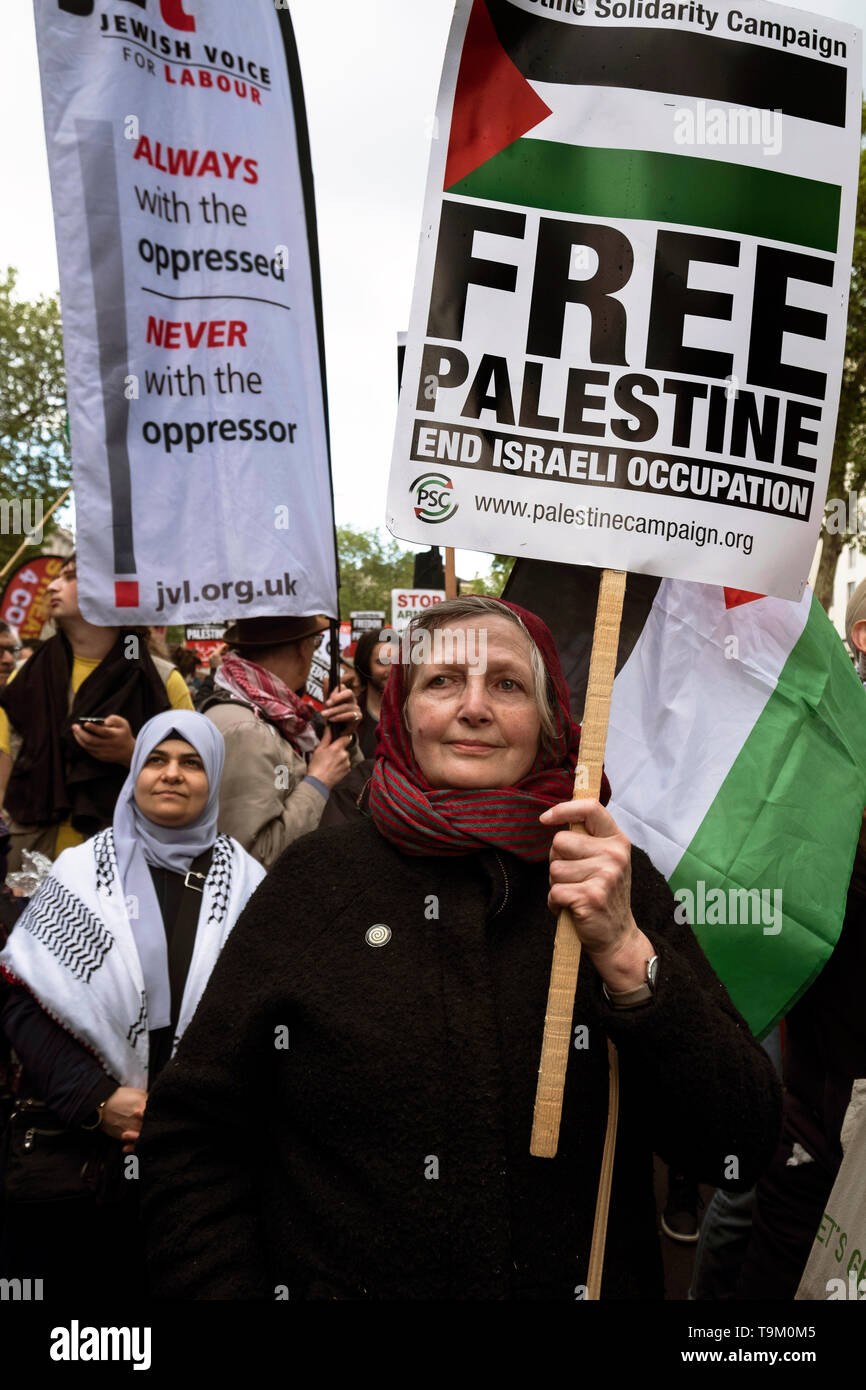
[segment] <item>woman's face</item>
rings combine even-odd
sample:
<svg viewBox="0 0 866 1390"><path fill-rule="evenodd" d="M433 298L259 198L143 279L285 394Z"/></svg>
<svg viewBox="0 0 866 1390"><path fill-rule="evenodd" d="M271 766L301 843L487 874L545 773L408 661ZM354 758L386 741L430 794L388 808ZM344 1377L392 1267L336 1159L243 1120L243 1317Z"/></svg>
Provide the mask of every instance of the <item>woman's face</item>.
<svg viewBox="0 0 866 1390"><path fill-rule="evenodd" d="M147 757L136 782L135 800L142 813L155 824L166 827L181 827L190 823L202 813L207 803L209 792L208 778L201 757L189 743L178 738L169 738L160 743Z"/></svg>
<svg viewBox="0 0 866 1390"><path fill-rule="evenodd" d="M369 665L371 680L376 689L383 693L391 670L390 665L380 659L383 648L388 649L390 644L382 642L375 645L371 653Z"/></svg>
<svg viewBox="0 0 866 1390"><path fill-rule="evenodd" d="M533 693L529 638L510 620L492 614L461 620L430 633L433 658L448 657L425 664L418 670L404 710L414 753L421 771L432 787L477 788L514 785L529 772L539 750L540 720ZM450 656L477 654L484 656L481 634L486 632L486 662L452 661ZM478 637L466 638L470 629L479 629Z"/></svg>

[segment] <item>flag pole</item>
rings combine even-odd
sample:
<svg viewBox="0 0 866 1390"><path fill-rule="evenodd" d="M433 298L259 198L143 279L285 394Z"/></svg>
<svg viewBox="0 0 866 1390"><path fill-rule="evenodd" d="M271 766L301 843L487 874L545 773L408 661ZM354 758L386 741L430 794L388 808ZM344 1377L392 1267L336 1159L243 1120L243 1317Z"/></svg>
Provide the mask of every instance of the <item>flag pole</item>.
<svg viewBox="0 0 866 1390"><path fill-rule="evenodd" d="M445 585L446 599L457 598L457 585L455 559L455 551L453 547L445 547Z"/></svg>
<svg viewBox="0 0 866 1390"><path fill-rule="evenodd" d="M567 1062L569 1054L574 1003L582 945L569 911L563 908L558 917L529 1152L535 1156L554 1157L557 1151ZM574 800L599 798L606 741L627 572L604 569L601 575L584 714L581 730L579 761L575 770ZM583 824L571 824L570 830L586 834Z"/></svg>

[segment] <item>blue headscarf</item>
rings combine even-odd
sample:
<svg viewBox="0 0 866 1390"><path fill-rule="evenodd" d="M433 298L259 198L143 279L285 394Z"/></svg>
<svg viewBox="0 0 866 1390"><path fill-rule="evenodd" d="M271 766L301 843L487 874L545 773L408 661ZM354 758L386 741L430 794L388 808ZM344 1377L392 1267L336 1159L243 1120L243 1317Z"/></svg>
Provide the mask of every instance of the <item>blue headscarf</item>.
<svg viewBox="0 0 866 1390"><path fill-rule="evenodd" d="M148 865L185 873L195 858L212 846L217 836L219 787L225 756L224 738L213 722L203 715L187 710L166 710L144 723L137 737L128 777L120 792L114 811L113 826L118 869L127 903L132 902L130 921L144 976L149 1030L164 1027L170 1023L171 1005L166 935L159 904ZM202 813L187 825L164 828L147 818L135 800L135 785L148 757L159 744L173 736L188 742L201 757L208 778L209 796Z"/></svg>

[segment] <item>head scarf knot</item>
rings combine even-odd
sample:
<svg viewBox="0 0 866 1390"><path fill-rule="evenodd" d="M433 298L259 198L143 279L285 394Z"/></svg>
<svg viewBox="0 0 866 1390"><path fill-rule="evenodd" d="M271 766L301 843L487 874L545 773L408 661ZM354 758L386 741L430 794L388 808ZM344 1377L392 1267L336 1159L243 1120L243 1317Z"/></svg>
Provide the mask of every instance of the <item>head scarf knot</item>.
<svg viewBox="0 0 866 1390"><path fill-rule="evenodd" d="M540 652L554 687L554 736L552 753L541 746L531 769L515 786L471 789L433 788L423 775L413 754L411 738L402 718L406 694L406 669L394 664L383 696L376 763L369 790L369 812L381 833L404 852L414 855L461 855L487 848L497 848L529 861L546 860L554 831L538 822L540 814L549 807L573 798L574 772L579 756L580 726L571 719L569 692L550 630L538 617L513 603L496 600L521 619ZM610 786L603 775L600 799L604 805L610 798Z"/></svg>

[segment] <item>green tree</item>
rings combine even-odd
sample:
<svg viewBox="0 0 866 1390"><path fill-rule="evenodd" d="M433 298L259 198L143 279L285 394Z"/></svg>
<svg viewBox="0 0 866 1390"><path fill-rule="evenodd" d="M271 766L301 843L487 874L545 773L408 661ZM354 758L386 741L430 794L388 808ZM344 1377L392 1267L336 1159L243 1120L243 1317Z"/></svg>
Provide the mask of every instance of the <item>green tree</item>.
<svg viewBox="0 0 866 1390"><path fill-rule="evenodd" d="M514 557L502 555L494 555L491 560L489 574L477 575L471 580L462 580L461 591L501 597L507 580L515 562Z"/></svg>
<svg viewBox="0 0 866 1390"><path fill-rule="evenodd" d="M866 158L861 151L858 198L850 285L847 329L838 418L828 488L828 510L822 534L821 556L815 583L815 594L826 610L832 602L834 578L839 557L844 547L856 538L861 550L866 550L866 533L855 537L842 531L836 519L841 501L846 505L849 492L861 493L866 486ZM861 130L866 134L866 102L862 108Z"/></svg>
<svg viewBox="0 0 866 1390"><path fill-rule="evenodd" d="M2 517L5 534L0 531L0 569L20 545L23 535L11 533L13 516L33 517L37 501L41 502L43 516L71 481L71 462L66 430L66 392L59 302L56 295L27 300L15 297L17 273L11 266L0 277L0 497L5 504L30 502L30 509L5 506ZM22 551L22 560L40 551L36 544ZM54 517L47 525L49 532L54 529Z"/></svg>
<svg viewBox="0 0 866 1390"><path fill-rule="evenodd" d="M341 616L347 619L351 611L366 610L383 610L389 623L391 615L391 588L411 588L413 581L414 553L402 549L398 542L375 531L357 531L348 527L337 527L337 538L341 580L340 599Z"/></svg>

